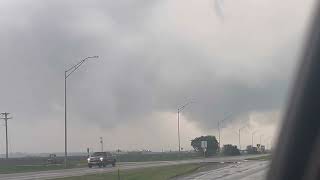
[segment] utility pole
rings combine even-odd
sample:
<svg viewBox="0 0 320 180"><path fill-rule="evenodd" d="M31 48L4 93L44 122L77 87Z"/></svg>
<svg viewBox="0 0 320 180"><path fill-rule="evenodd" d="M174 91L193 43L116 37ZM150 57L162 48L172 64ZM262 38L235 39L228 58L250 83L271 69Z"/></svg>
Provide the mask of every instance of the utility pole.
<svg viewBox="0 0 320 180"><path fill-rule="evenodd" d="M101 148L101 152L103 152L103 137L100 137Z"/></svg>
<svg viewBox="0 0 320 180"><path fill-rule="evenodd" d="M8 117L8 116L10 113L5 112L0 114L4 116L4 117L0 119L6 120L5 121L6 135L6 159L8 159L8 133L7 122L9 119L13 119Z"/></svg>

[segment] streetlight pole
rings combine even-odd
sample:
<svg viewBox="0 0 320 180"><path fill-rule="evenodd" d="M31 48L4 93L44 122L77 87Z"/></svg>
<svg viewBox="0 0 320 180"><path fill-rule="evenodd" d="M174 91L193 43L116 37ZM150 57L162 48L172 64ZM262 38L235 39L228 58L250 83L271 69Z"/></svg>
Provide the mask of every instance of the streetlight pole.
<svg viewBox="0 0 320 180"><path fill-rule="evenodd" d="M218 146L220 152L221 137L219 136L221 136L220 129L220 121L218 121L218 131L219 135L218 133L219 138L218 136L219 139Z"/></svg>
<svg viewBox="0 0 320 180"><path fill-rule="evenodd" d="M100 137L101 150L102 153L103 151L104 148L103 147L103 137Z"/></svg>
<svg viewBox="0 0 320 180"><path fill-rule="evenodd" d="M65 144L65 151L64 164L66 169L67 167L67 78L80 67L83 63L89 59L93 58L97 58L100 56L92 56L90 57L86 57L86 58L82 60L78 63L65 71L65 79L64 77L65 83L65 94L64 98L65 112Z"/></svg>
<svg viewBox="0 0 320 180"><path fill-rule="evenodd" d="M272 137L267 137L269 138L265 139L266 145L266 149L268 149L269 139L270 141ZM270 150L272 149L270 148L269 146ZM271 147L271 142L270 145Z"/></svg>
<svg viewBox="0 0 320 180"><path fill-rule="evenodd" d="M245 127L239 128L239 148L241 151L241 130L245 128L247 126L243 126Z"/></svg>
<svg viewBox="0 0 320 180"><path fill-rule="evenodd" d="M219 139L219 151L221 147L221 129L220 131L221 127L221 123L229 119L232 115L232 113L228 115L221 120L218 121L218 125Z"/></svg>
<svg viewBox="0 0 320 180"><path fill-rule="evenodd" d="M65 105L65 157L64 161L65 165L65 168L67 168L67 71L65 71L65 91L64 95L65 94L64 98L65 102L64 101Z"/></svg>
<svg viewBox="0 0 320 180"><path fill-rule="evenodd" d="M252 132L252 148L253 146L254 142L253 144L254 140L254 135L259 131L256 131Z"/></svg>
<svg viewBox="0 0 320 180"><path fill-rule="evenodd" d="M180 146L181 148L180 139L180 110L178 107L178 146L179 150L178 150L180 154Z"/></svg>
<svg viewBox="0 0 320 180"><path fill-rule="evenodd" d="M179 154L181 150L180 132L180 113L183 109L187 108L185 107L192 103L194 102L189 102L187 103L182 106L178 108L178 128L177 126L178 132L178 140Z"/></svg>
<svg viewBox="0 0 320 180"><path fill-rule="evenodd" d="M260 146L262 146L262 137L265 135L261 134L263 135L260 135Z"/></svg>

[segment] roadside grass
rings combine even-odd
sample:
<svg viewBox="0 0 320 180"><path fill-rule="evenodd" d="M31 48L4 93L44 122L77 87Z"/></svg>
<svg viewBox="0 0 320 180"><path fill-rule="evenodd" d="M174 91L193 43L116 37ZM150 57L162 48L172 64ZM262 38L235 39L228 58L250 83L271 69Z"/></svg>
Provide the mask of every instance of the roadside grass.
<svg viewBox="0 0 320 180"><path fill-rule="evenodd" d="M45 164L35 164L33 165L1 165L0 168L0 174L20 173L27 172L48 171L49 170L57 170L64 169L64 164L47 165ZM68 164L68 169L75 168L86 167L87 165L85 161L70 161Z"/></svg>
<svg viewBox="0 0 320 180"><path fill-rule="evenodd" d="M167 153L149 154L132 153L128 154L120 154L116 156L118 162L137 162L160 161L169 161L182 160L199 158L200 156L195 153L186 153L182 154L174 153ZM41 161L37 162L35 159L35 162L29 161L26 163L19 164L7 163L0 163L0 174L20 173L29 172L45 171L52 170L57 170L64 169L63 158L59 157L60 164L52 165L46 165L46 158ZM77 159L73 159L68 161L68 169L74 168L87 167L87 162L86 157L80 157Z"/></svg>
<svg viewBox="0 0 320 180"><path fill-rule="evenodd" d="M273 159L272 158L272 157L269 153L269 155L262 156L250 158L245 159L247 160L258 160L265 161Z"/></svg>
<svg viewBox="0 0 320 180"><path fill-rule="evenodd" d="M184 164L180 165L176 165L159 167L153 167L141 169L131 170L127 170L121 171L121 168L120 171L120 179L123 180L167 180L173 178L191 173L195 171L201 167L201 164ZM104 179L112 180L118 180L118 172L116 171L117 172L104 173L92 175L88 175L75 177L59 178L56 180L106 180Z"/></svg>
<svg viewBox="0 0 320 180"><path fill-rule="evenodd" d="M21 165L17 165L15 166L13 165L9 166L0 166L0 174L20 173L27 172L43 171L50 170L56 170L61 169L65 166L59 165L52 165L48 166L44 165L27 165L29 166Z"/></svg>

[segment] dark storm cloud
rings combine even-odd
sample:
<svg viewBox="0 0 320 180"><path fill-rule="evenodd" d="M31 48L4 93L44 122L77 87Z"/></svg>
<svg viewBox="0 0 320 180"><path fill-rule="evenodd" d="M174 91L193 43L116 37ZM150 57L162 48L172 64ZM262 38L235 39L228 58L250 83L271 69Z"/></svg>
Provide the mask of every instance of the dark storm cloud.
<svg viewBox="0 0 320 180"><path fill-rule="evenodd" d="M276 110L282 107L288 84L290 74L299 46L301 35L292 34L281 43L281 50L273 50L267 55L253 55L250 61L240 58L234 62L218 55L212 51L206 52L202 49L203 44L216 42L206 41L199 46L198 42L183 38L183 32L175 31L173 27L165 32L158 29L167 24L168 19L161 20L151 17L156 16L153 10L161 7L162 3L148 0L149 1L77 1L40 1L19 5L11 4L10 9L4 12L0 31L2 42L0 46L1 58L1 80L4 85L1 89L1 110L8 110L32 122L63 118L63 71L67 68L86 56L99 55L99 60L86 63L74 76L70 76L68 87L68 98L71 120L86 123L92 122L99 126L110 128L129 121L145 120L152 112L176 112L177 107L192 99L198 102L184 112L190 120L196 121L202 128L211 128L216 126L216 122L226 114L231 113L243 115L256 111ZM257 66L251 73L237 67L240 61L249 66L257 63L254 58L264 59L272 67L278 69L276 74L261 72L266 68ZM234 44L218 43L228 54L235 53L240 49L234 49ZM222 76L218 73L234 69L235 73L231 76ZM258 54L255 49L243 51L237 54L253 53ZM241 40L239 44L246 42ZM263 74L259 79L259 73Z"/></svg>

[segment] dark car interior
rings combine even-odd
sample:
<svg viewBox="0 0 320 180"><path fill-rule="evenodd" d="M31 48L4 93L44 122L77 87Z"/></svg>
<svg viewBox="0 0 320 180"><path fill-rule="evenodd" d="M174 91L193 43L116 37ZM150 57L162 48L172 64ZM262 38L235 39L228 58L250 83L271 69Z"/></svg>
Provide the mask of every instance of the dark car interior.
<svg viewBox="0 0 320 180"><path fill-rule="evenodd" d="M320 130L320 120L319 116L320 108L320 14L319 3L318 3L310 30L309 36L306 40L305 47L305 52L301 58L301 62L294 86L293 85L291 96L289 97L288 108L286 112L279 136L276 150L273 157L270 170L267 177L268 180L320 180Z"/></svg>

